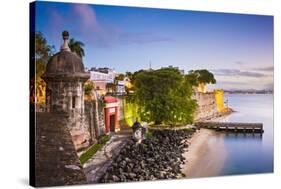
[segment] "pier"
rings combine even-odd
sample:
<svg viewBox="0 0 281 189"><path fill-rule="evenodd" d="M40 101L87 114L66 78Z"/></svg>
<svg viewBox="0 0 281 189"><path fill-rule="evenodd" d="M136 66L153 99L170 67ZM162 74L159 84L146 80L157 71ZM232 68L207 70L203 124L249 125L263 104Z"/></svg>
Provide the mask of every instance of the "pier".
<svg viewBox="0 0 281 189"><path fill-rule="evenodd" d="M247 123L229 122L199 122L195 123L195 125L199 130L201 128L214 129L218 131L223 131L241 133L262 133L264 132L262 123Z"/></svg>

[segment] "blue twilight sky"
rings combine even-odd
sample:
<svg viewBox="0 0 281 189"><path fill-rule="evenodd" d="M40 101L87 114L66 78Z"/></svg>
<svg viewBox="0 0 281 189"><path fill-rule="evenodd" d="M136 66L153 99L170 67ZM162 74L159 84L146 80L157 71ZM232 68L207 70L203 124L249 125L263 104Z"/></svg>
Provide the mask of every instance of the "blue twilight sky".
<svg viewBox="0 0 281 189"><path fill-rule="evenodd" d="M83 42L85 46L85 56L83 60L86 67L108 67L113 68L120 73L127 71L135 71L149 68L150 61L153 69L171 65L176 66L187 71L193 69L209 69L214 73L218 83L209 87L212 88L237 89L273 89L273 16L233 14L189 11L143 8L80 4L45 2L36 2L36 31L42 32L50 45L55 45L56 51L59 51L62 40L61 34L62 30L68 30L71 37Z"/></svg>

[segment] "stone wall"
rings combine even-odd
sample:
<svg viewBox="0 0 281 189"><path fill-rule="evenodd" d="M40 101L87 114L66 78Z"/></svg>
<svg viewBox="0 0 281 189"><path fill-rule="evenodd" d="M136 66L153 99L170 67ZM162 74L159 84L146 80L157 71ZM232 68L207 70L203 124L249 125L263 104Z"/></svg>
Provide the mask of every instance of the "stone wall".
<svg viewBox="0 0 281 189"><path fill-rule="evenodd" d="M198 92L196 92L193 96L193 98L197 101L198 107L195 114L195 121L211 118L215 116L218 112L218 108L217 107L215 93L211 92L204 93Z"/></svg>
<svg viewBox="0 0 281 189"><path fill-rule="evenodd" d="M90 135L88 125L84 123L85 119L84 114L84 100L83 81L65 81L55 81L47 82L46 95L46 112L63 112L68 113L69 117L68 118L67 126L72 136L75 147L78 150L88 146L90 142Z"/></svg>
<svg viewBox="0 0 281 189"><path fill-rule="evenodd" d="M69 113L69 114L67 126L69 129L75 146L76 150L78 150L89 146L90 144L91 135L89 131L90 131L89 126L86 122L85 119L86 119L85 115L78 114L75 112L74 112Z"/></svg>
<svg viewBox="0 0 281 189"><path fill-rule="evenodd" d="M67 126L69 119L69 115L62 113L36 113L36 135L35 172L35 186L46 186L65 185L82 184L86 183L86 178L81 165L74 146L70 132Z"/></svg>
<svg viewBox="0 0 281 189"><path fill-rule="evenodd" d="M52 111L61 112L68 112L72 110L77 110L77 113L83 113L84 107L82 102L84 101L83 88L83 82L75 81L53 81L47 83L46 94L46 107L48 112L54 112Z"/></svg>
<svg viewBox="0 0 281 189"><path fill-rule="evenodd" d="M96 138L105 134L105 130L104 113L104 108L100 103L99 105L98 101L93 100L91 101L85 101L85 125L87 125L89 132L90 133L92 142L95 142Z"/></svg>
<svg viewBox="0 0 281 189"><path fill-rule="evenodd" d="M126 126L124 127L131 126L132 126L137 117L139 122L140 120L140 116L137 111L137 105L134 103L127 100L125 96L121 97L117 97L119 105L118 110L118 119L120 127Z"/></svg>
<svg viewBox="0 0 281 189"><path fill-rule="evenodd" d="M121 97L116 97L118 101L119 106L118 107L118 121L120 121L124 120L125 116L124 114L125 102L125 98L127 97L123 96L119 96Z"/></svg>
<svg viewBox="0 0 281 189"><path fill-rule="evenodd" d="M96 143L96 139L99 133L97 127L96 116L95 109L93 103L93 101L85 101L85 105L84 103L85 108L84 112L85 120L85 124L87 127L90 135L90 139L89 140L91 144Z"/></svg>

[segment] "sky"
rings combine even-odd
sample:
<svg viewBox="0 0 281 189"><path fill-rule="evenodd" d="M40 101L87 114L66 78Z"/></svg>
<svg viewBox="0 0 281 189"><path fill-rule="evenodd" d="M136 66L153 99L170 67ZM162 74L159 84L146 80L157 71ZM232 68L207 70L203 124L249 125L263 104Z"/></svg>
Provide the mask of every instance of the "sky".
<svg viewBox="0 0 281 189"><path fill-rule="evenodd" d="M133 72L142 69L148 69L150 65L154 70L171 65L184 69L186 73L193 69L209 69L215 76L217 84L208 86L210 89L221 88L229 90L234 89L273 89L273 17L271 16L221 13L145 8L66 3L46 2L36 2L36 31L42 32L49 44L55 46L55 51L59 51L62 43L61 31L68 30L71 37L84 43L85 56L83 60L85 67L107 67L115 69L119 74L128 71Z"/></svg>

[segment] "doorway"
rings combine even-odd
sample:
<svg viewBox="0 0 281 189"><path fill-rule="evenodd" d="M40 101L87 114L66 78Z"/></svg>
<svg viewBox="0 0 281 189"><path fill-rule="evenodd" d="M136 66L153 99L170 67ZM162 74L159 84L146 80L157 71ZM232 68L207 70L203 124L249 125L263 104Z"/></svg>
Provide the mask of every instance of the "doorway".
<svg viewBox="0 0 281 189"><path fill-rule="evenodd" d="M110 115L110 132L115 132L115 115Z"/></svg>

